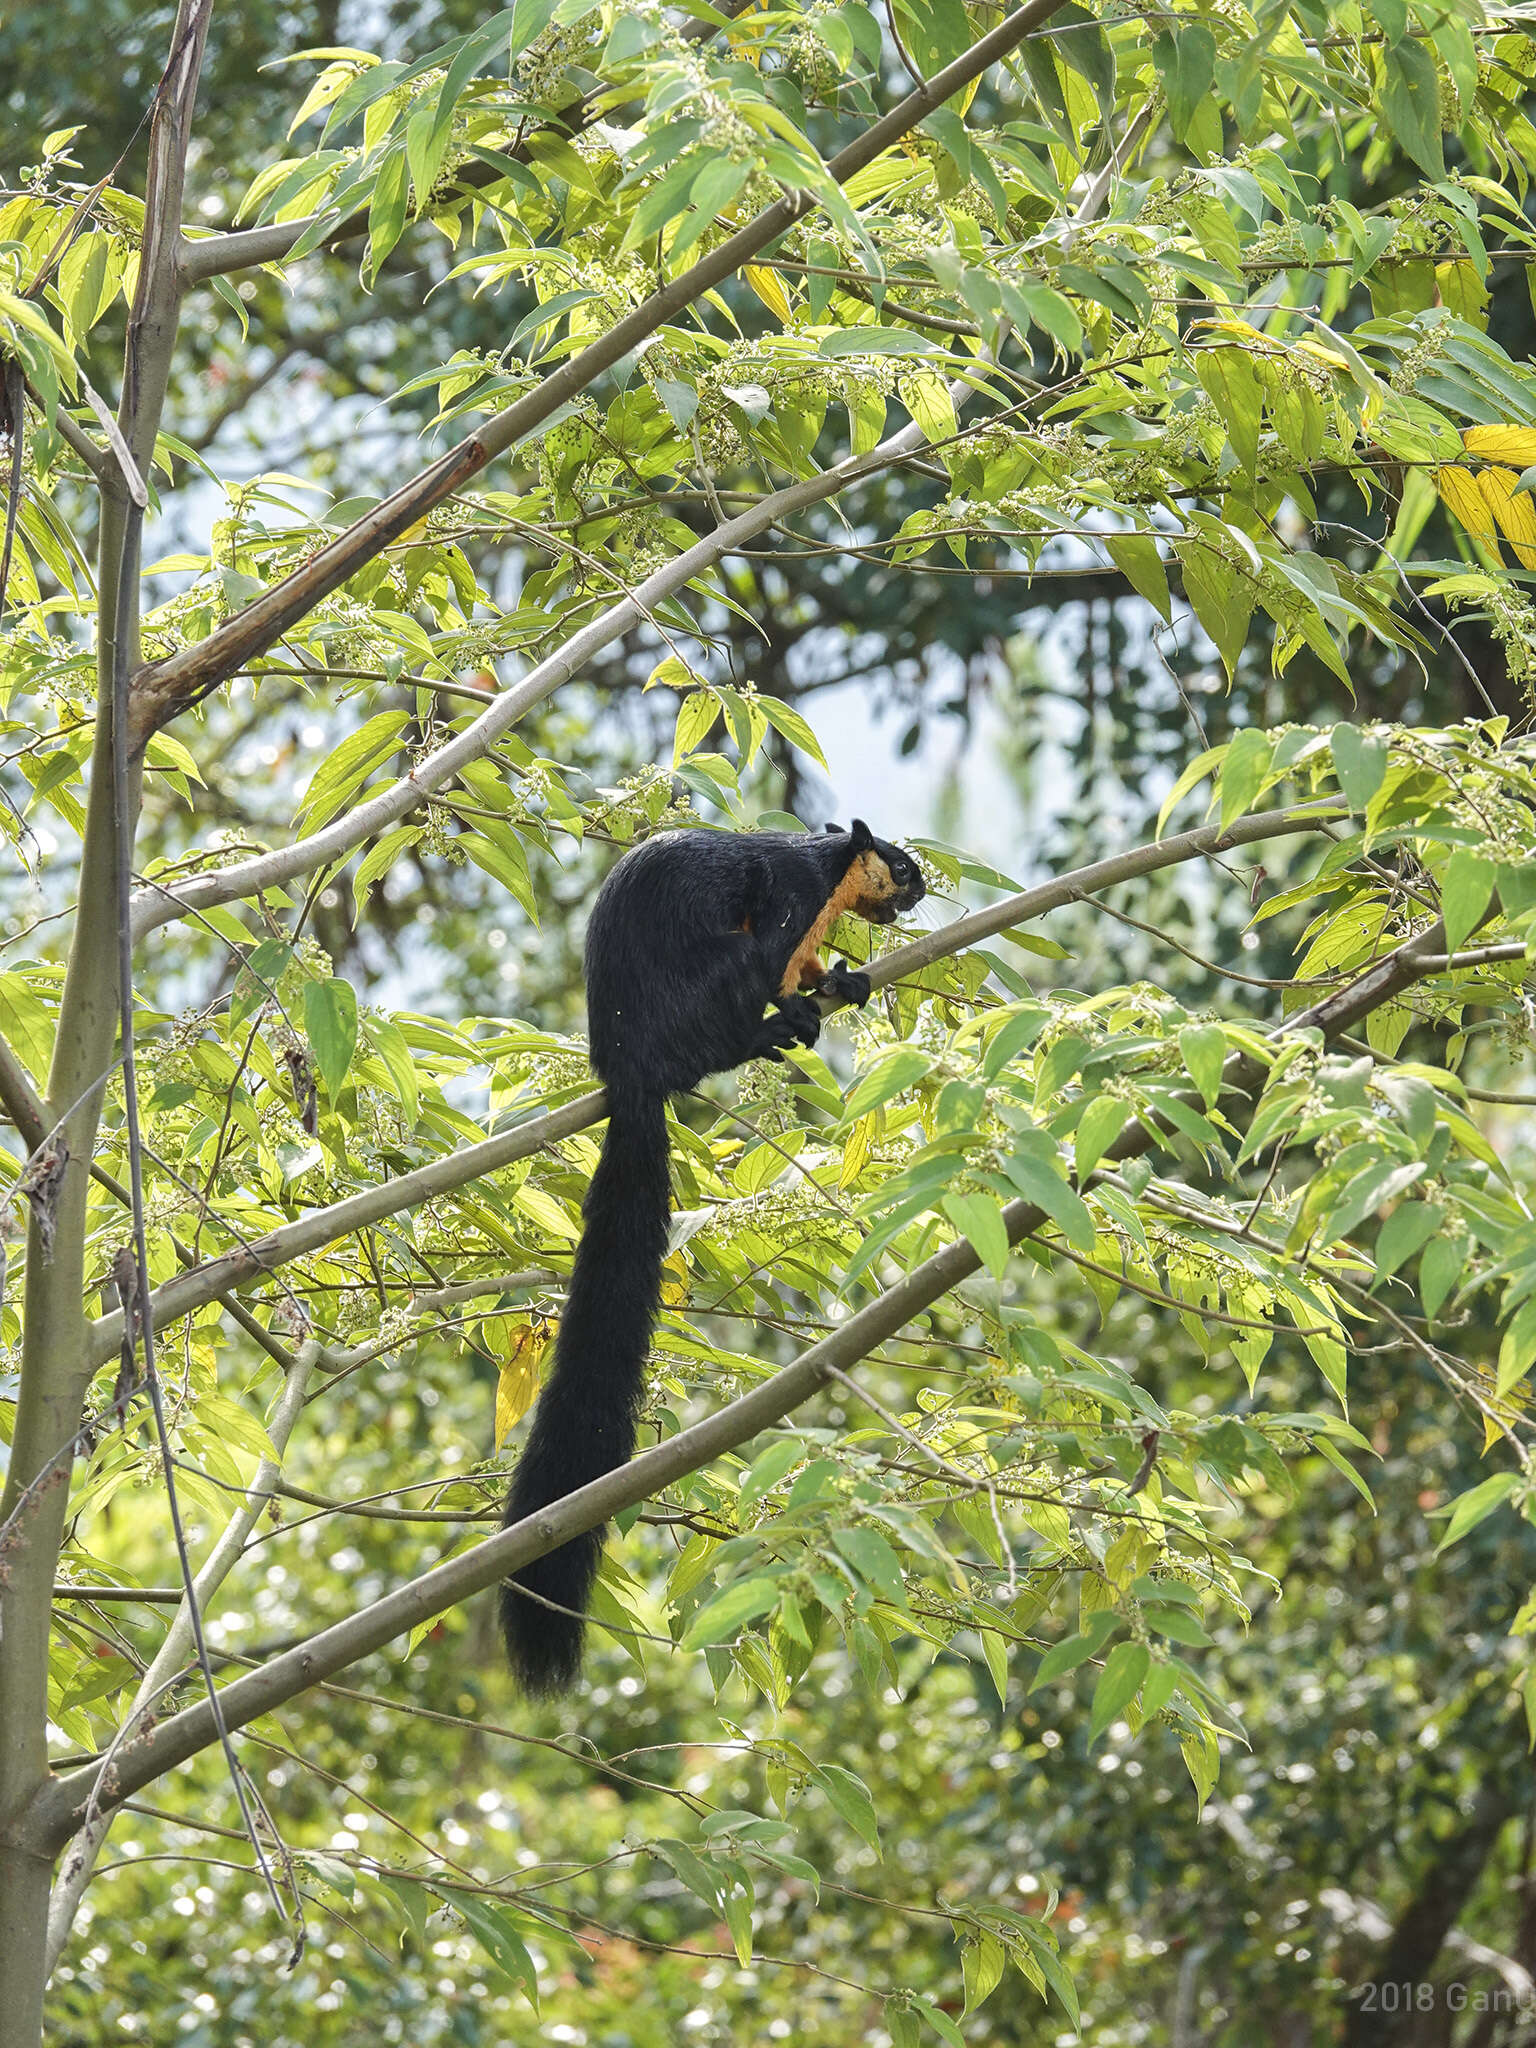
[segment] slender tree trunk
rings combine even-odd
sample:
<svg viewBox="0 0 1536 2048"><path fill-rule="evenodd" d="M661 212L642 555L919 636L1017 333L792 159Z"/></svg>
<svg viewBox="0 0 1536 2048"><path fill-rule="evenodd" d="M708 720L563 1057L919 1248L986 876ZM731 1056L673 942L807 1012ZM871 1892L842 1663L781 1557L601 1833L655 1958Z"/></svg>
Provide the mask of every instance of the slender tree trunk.
<svg viewBox="0 0 1536 2048"><path fill-rule="evenodd" d="M64 1527L76 1434L90 1377L84 1270L89 1165L115 1039L117 1007L113 874L115 834L108 717L101 718L97 734L81 873L81 904L69 963L48 1097L48 1118L70 1153L52 1210L52 1251L44 1253L45 1228L35 1216L30 1227L25 1298L26 1321L15 1437L0 1518L18 1517L0 1544L0 2000L0 2048L30 2048L40 2038L50 1865L15 1840L11 1830L48 1775L46 1740L49 1634L53 1583Z"/></svg>
<svg viewBox="0 0 1536 2048"><path fill-rule="evenodd" d="M0 2048L36 2048L42 2037L51 1864L24 1823L27 1809L48 1778L46 1735L52 1590L63 1537L76 1438L92 1373L85 1305L89 1171L118 1032L120 854L132 844L141 790L141 765L129 760L114 774L117 743L113 710L138 662L142 514L125 479L114 478L100 493L97 637L97 713L76 913L47 1094L51 1142L68 1149L62 1172L30 1224L22 1363L15 1434L0 1520L10 1523L0 1544ZM181 223L185 160L211 0L181 0L150 121L145 219L138 283L128 322L118 426L141 477L149 471L168 382L179 315Z"/></svg>
<svg viewBox="0 0 1536 2048"><path fill-rule="evenodd" d="M1372 1978L1350 2010L1344 2037L1345 2048L1384 2048L1411 2037L1415 2024L1414 1988L1430 1979L1446 1937L1456 1923L1516 1805L1512 1785L1494 1780L1484 1785L1464 1826L1444 1843L1395 1926Z"/></svg>

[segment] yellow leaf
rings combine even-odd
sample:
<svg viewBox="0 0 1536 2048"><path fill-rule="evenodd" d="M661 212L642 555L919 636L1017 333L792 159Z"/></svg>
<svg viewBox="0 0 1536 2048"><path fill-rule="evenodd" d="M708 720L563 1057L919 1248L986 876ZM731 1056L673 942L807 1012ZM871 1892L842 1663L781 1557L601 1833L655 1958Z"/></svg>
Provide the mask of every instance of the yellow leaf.
<svg viewBox="0 0 1536 2048"><path fill-rule="evenodd" d="M661 1297L663 1304L670 1307L679 1305L686 1301L689 1290L689 1276L687 1263L683 1254L679 1252L671 1255L664 1261L662 1272Z"/></svg>
<svg viewBox="0 0 1536 2048"><path fill-rule="evenodd" d="M743 271L746 281L757 296L781 321L787 324L793 318L786 290L776 272L762 265L748 264Z"/></svg>
<svg viewBox="0 0 1536 2048"><path fill-rule="evenodd" d="M1511 425L1479 425L1464 429L1462 439L1468 453L1486 460L1516 465L1522 469L1536 462L1536 429Z"/></svg>
<svg viewBox="0 0 1536 2048"><path fill-rule="evenodd" d="M1294 344L1295 349L1323 362L1330 367L1345 370L1349 367L1346 359L1336 351L1310 339L1302 338Z"/></svg>
<svg viewBox="0 0 1536 2048"><path fill-rule="evenodd" d="M486 1318L480 1325L481 1339L493 1353L501 1356L495 1403L495 1448L500 1449L512 1427L521 1419L531 1405L540 1384L542 1361L558 1326L556 1322L542 1318L517 1320L507 1317Z"/></svg>
<svg viewBox="0 0 1536 2048"><path fill-rule="evenodd" d="M838 1182L840 1190L847 1188L859 1175L868 1157L872 1131L873 1117L873 1112L862 1117L855 1123L845 1143Z"/></svg>
<svg viewBox="0 0 1536 2048"><path fill-rule="evenodd" d="M1248 322L1236 318L1195 322L1199 328L1231 336L1246 346L1250 345L1259 350L1272 350L1274 346L1272 340Z"/></svg>
<svg viewBox="0 0 1536 2048"><path fill-rule="evenodd" d="M1495 467L1480 472L1477 480L1482 494L1498 525L1522 566L1528 569L1536 568L1536 508L1529 493L1513 496L1519 475L1512 469Z"/></svg>
<svg viewBox="0 0 1536 2048"><path fill-rule="evenodd" d="M1496 560L1501 560L1493 516L1471 470L1455 466L1443 466L1435 472L1436 489L1443 502L1472 535L1486 546Z"/></svg>

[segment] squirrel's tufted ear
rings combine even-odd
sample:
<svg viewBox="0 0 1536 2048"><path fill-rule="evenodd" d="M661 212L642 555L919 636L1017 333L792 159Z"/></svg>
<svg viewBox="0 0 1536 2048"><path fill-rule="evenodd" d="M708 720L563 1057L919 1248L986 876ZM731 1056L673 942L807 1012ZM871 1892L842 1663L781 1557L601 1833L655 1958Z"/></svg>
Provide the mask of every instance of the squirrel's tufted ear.
<svg viewBox="0 0 1536 2048"><path fill-rule="evenodd" d="M833 821L829 821L824 824L824 834L832 836L842 836L845 829Z"/></svg>
<svg viewBox="0 0 1536 2048"><path fill-rule="evenodd" d="M852 822L850 834L851 850L855 856L869 849L874 843L874 837L866 823L861 819L855 818Z"/></svg>

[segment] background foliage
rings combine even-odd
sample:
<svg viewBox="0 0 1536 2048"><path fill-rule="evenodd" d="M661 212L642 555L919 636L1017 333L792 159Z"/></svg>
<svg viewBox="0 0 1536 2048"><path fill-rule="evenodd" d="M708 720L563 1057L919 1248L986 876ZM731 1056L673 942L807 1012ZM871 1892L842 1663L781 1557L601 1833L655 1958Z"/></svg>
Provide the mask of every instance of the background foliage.
<svg viewBox="0 0 1536 2048"><path fill-rule="evenodd" d="M260 1486L208 1637L226 1673L464 1552L494 1514L536 1380L595 1139L537 1141L585 1086L576 971L584 905L617 846L674 823L820 822L831 782L814 736L821 691L855 688L938 781L953 738L1004 727L1037 840L1013 855L967 810L963 775L931 821L871 819L923 850L939 920L1200 818L1243 847L1197 868L1133 855L1115 889L890 969L871 1009L789 1071L756 1072L676 1108L675 1201L684 1218L646 1423L657 1441L959 1245L972 1268L786 1419L620 1517L588 1686L531 1713L507 1696L482 1598L240 1733L253 1851L217 1748L147 1786L112 1828L52 1982L59 2039L1517 2040L1536 1965L1528 1748L1532 43L1516 15L1471 6L1039 7L1003 62L897 137L840 186L825 165L1002 17L933 0L675 13L454 7L214 12L188 154L173 338L126 321L156 272L144 123L194 10L12 10L1 46L0 350L22 433L5 597L3 1097L16 1132L0 1326L20 1442L69 1336L49 1287L77 1261L94 1377L74 1463L47 1676L53 1763L83 1772L164 1652L177 1566L164 1461L141 1394L115 1411L114 1261L133 1149L113 1055L79 989L111 954L101 596L127 561L141 666L136 1102L175 1491L197 1561ZM379 494L564 373L574 394L325 590L303 581ZM817 202L591 374L584 352L787 190ZM73 1239L37 1139L66 1113L101 1170ZM87 386L109 401L153 493L140 589L125 494ZM278 1236L242 1316L206 1269ZM419 1169L438 1173L365 1226L326 1211ZM271 637L240 638L264 594L297 577L303 608ZM158 1719L201 1696L184 1641ZM283 1386L304 1404L284 1457L271 1456Z"/></svg>

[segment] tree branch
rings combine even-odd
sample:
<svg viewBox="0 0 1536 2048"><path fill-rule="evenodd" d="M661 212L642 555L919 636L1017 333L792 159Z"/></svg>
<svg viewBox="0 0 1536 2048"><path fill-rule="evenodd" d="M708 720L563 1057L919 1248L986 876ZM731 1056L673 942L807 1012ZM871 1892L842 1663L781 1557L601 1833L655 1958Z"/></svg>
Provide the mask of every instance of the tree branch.
<svg viewBox="0 0 1536 2048"><path fill-rule="evenodd" d="M261 225L253 229L206 233L187 243L182 264L183 284L190 285L282 260L320 217L319 213L294 220ZM528 163L535 143L544 137L572 140L601 118L621 122L626 108L609 105L607 87L600 86L583 95L559 116L541 124L522 142L502 152L511 162ZM505 174L496 166L478 159L459 168L455 191L419 217L429 220L503 180ZM719 14L735 20L751 0L719 0L710 17L687 19L678 30L680 37L689 42L707 41L717 33ZM330 252L369 232L369 208L365 204L337 223L318 246Z"/></svg>
<svg viewBox="0 0 1536 2048"><path fill-rule="evenodd" d="M586 1530L593 1528L781 1422L837 1373L844 1373L982 1266L968 1240L948 1244L771 1377L712 1415L547 1508L426 1573L233 1682L218 1695L224 1724L234 1729L275 1708ZM125 1799L217 1739L213 1711L206 1699L165 1721L119 1753L110 1790L102 1786L103 1766L96 1762L42 1788L22 1822L21 1835L38 1855L56 1854L79 1825L93 1798ZM1444 953L1444 928L1438 922L1368 969L1352 984L1286 1022L1284 1033L1315 1026L1330 1036L1351 1027L1421 975L1424 959ZM1047 1223L1043 1210L1017 1200L1002 1211L1010 1245ZM1264 1077L1263 1065L1246 1054L1234 1054L1223 1070L1224 1088L1249 1091ZM1151 1132L1128 1130L1105 1157L1118 1163L1158 1147Z"/></svg>
<svg viewBox="0 0 1536 2048"><path fill-rule="evenodd" d="M288 1371L285 1385L267 1429L270 1451L263 1455L246 1493L190 1585L181 1595L176 1613L137 1689L105 1761L130 1738L135 1725L152 1713L163 1693L179 1677L193 1633L193 1604L202 1613L241 1556L246 1540L281 1478L287 1443L304 1407L304 1396L312 1372L324 1349L312 1339L301 1346ZM49 1906L47 1967L50 1974L66 1943L98 1855L117 1810L115 1806L91 1815L79 1832L55 1884Z"/></svg>
<svg viewBox="0 0 1536 2048"><path fill-rule="evenodd" d="M554 411L707 291L725 280L820 203L814 191L803 190L783 196L550 374L542 383L380 502L305 564L198 643L141 670L135 679L133 743L140 751L152 733L249 664L340 584L502 453L536 429ZM842 185L1045 22L1063 0L1028 0L960 57L907 97L823 167L829 180Z"/></svg>
<svg viewBox="0 0 1536 2048"><path fill-rule="evenodd" d="M102 487L98 534L97 715L79 873L79 902L60 1007L44 1114L62 1166L46 1238L35 1215L29 1227L22 1368L13 1442L0 1517L30 1495L25 1529L12 1535L0 1580L0 1924L6 1928L6 1997L0 2001L0 2048L36 2041L41 2036L49 1870L16 1842L8 1827L49 1774L46 1744L49 1634L53 1584L64 1532L70 1461L88 1383L84 1272L88 1178L118 1019L117 880L122 846L131 839L138 806L138 775L114 776L122 728L112 711L139 650L140 509L125 491ZM179 313L175 269L188 146L211 0L179 0L167 65L153 97L140 265L127 327L118 428L138 473L147 471L167 387Z"/></svg>
<svg viewBox="0 0 1536 2048"><path fill-rule="evenodd" d="M540 1150L606 1115L606 1093L596 1088L553 1110L406 1174L350 1195L162 1284L150 1298L154 1321L160 1326L289 1261L418 1202L448 1192ZM949 923L869 964L872 988L888 986L986 938L1117 883L1244 844L1319 829L1346 814L1336 802L1257 814L1225 828L1208 826L1109 857ZM93 1324L88 1339L89 1357L97 1365L114 1355L121 1339L122 1315L116 1311Z"/></svg>
<svg viewBox="0 0 1536 2048"><path fill-rule="evenodd" d="M648 617L656 607L775 521L825 499L902 459L925 440L921 429L913 423L870 451L775 493L709 533L588 624L511 687L497 694L477 719L415 765L408 775L352 807L324 828L288 845L170 888L156 885L140 890L135 899L135 940L180 915L239 900L288 882L347 855L409 813L487 750L530 710L581 671L602 649ZM959 391L970 396L974 387L962 383Z"/></svg>
<svg viewBox="0 0 1536 2048"><path fill-rule="evenodd" d="M1395 2038L1408 2038L1403 2019L1413 2017L1413 1988L1430 1977L1443 1946L1484 1869L1511 1814L1518 1808L1514 1773L1485 1780L1468 1817L1454 1834L1436 1846L1435 1855L1393 1929L1371 1979L1352 1998L1344 2031L1345 2048L1381 2048ZM1391 2002L1379 1995L1390 1985L1394 1989Z"/></svg>

